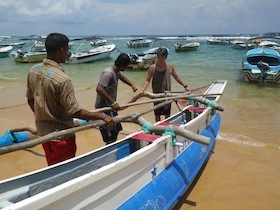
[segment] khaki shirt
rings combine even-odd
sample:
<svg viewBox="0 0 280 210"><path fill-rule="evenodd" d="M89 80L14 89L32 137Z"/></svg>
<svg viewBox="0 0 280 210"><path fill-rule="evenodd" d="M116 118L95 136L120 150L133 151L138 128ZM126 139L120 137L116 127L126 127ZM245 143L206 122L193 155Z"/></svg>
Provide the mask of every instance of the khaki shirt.
<svg viewBox="0 0 280 210"><path fill-rule="evenodd" d="M81 109L75 97L74 90L71 80L67 75L59 64L52 60L48 59L44 59L42 63L33 66L28 72L26 97L31 100L34 100L34 106L36 125L39 135L45 135L51 132L68 128L73 127L73 119L71 116L75 113L81 110Z"/></svg>

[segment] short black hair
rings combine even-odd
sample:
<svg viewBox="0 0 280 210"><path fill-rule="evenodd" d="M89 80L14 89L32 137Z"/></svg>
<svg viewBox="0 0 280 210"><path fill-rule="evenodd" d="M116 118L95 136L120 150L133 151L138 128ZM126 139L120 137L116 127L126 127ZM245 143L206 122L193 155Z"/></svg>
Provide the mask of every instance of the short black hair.
<svg viewBox="0 0 280 210"><path fill-rule="evenodd" d="M115 66L120 67L128 66L131 62L131 60L129 56L125 53L121 53L117 58L115 61Z"/></svg>
<svg viewBox="0 0 280 210"><path fill-rule="evenodd" d="M53 53L60 49L65 47L68 46L69 40L67 36L63 34L57 33L52 33L48 35L45 42L45 46L48 53Z"/></svg>
<svg viewBox="0 0 280 210"><path fill-rule="evenodd" d="M161 48L158 48L156 52L157 56L167 56L168 55L168 51L167 48L163 47L159 47Z"/></svg>

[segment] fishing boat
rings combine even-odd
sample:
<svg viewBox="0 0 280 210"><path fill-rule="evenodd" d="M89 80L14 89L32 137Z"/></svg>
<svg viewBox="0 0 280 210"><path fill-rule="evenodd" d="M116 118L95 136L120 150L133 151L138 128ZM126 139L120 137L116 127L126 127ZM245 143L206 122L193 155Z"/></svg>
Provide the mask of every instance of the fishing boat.
<svg viewBox="0 0 280 210"><path fill-rule="evenodd" d="M188 43L178 43L174 44L174 47L176 52L189 51L193 51L197 50L197 49L200 45L200 43L198 42L192 42Z"/></svg>
<svg viewBox="0 0 280 210"><path fill-rule="evenodd" d="M116 48L115 44L110 44L108 45L100 46L96 48L91 49L86 51L78 51L74 53L70 53L68 59L67 57L66 63L75 64L86 63L95 61L102 60L109 58L112 52Z"/></svg>
<svg viewBox="0 0 280 210"><path fill-rule="evenodd" d="M138 39L133 39L128 41L127 44L128 47L131 48L149 47L152 44L153 40L145 38L136 38Z"/></svg>
<svg viewBox="0 0 280 210"><path fill-rule="evenodd" d="M9 46L5 47L0 47L0 58L8 57L13 48L12 46Z"/></svg>
<svg viewBox="0 0 280 210"><path fill-rule="evenodd" d="M45 47L45 43L47 36L39 36L38 38L31 47L32 50L35 51L40 51L38 52L46 51ZM68 47L70 50L73 45L73 43L71 40L68 44Z"/></svg>
<svg viewBox="0 0 280 210"><path fill-rule="evenodd" d="M213 150L219 130L221 121L219 111L224 110L220 104L227 81L215 81L200 95L194 95L186 93L165 93L161 95L146 93L146 97L155 98L149 101L165 100L154 108L166 105L179 98L189 99L189 103L183 105L177 113L163 121L153 124L147 121L141 116L154 109L117 118L142 125L142 130L131 134L116 142L85 154L42 169L5 180L0 181L0 208L11 209L102 209L172 209L183 193L191 187L194 180L208 160ZM25 141L0 148L0 155L22 148L47 141L65 134L65 132L75 132L101 125L104 121L93 121L67 130L55 132L31 141ZM14 136L25 136L21 131L6 136L5 140ZM129 104L140 103L135 101L140 95L133 97Z"/></svg>
<svg viewBox="0 0 280 210"><path fill-rule="evenodd" d="M263 47L259 47L249 50L244 56L242 62L242 68L245 80L246 81L250 82L267 83L280 83L280 54L275 50L268 48Z"/></svg>
<svg viewBox="0 0 280 210"><path fill-rule="evenodd" d="M14 50L15 49L19 49L22 48L25 44L26 43L21 41L19 42L14 42L12 37L10 36L3 36L1 37L4 39L0 40L0 47L5 47L12 46Z"/></svg>
<svg viewBox="0 0 280 210"><path fill-rule="evenodd" d="M96 40L90 41L90 44L93 46L102 46L106 44L107 42L107 40L106 39L98 38L94 39Z"/></svg>
<svg viewBox="0 0 280 210"><path fill-rule="evenodd" d="M226 45L230 43L230 41L229 40L216 37L209 37L211 38L207 39L207 41L209 44L218 45Z"/></svg>
<svg viewBox="0 0 280 210"><path fill-rule="evenodd" d="M45 51L30 51L30 50L25 52L22 50L20 49L16 51L12 51L11 54L12 59L16 62L23 63L34 63L43 61L43 59L47 57L47 52Z"/></svg>
<svg viewBox="0 0 280 210"><path fill-rule="evenodd" d="M128 67L129 69L138 70L146 70L150 68L150 66L156 62L156 58L157 58L156 54L152 54L136 53L132 53L128 55L130 56L131 62Z"/></svg>

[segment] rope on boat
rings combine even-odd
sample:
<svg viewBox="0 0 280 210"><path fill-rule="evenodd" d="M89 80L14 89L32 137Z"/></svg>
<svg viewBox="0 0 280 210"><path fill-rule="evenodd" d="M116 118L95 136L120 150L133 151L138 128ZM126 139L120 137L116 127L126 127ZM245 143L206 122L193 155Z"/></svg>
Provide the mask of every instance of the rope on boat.
<svg viewBox="0 0 280 210"><path fill-rule="evenodd" d="M145 122L142 126L142 131L145 133L151 133L150 130L150 129L152 125L152 123L150 122Z"/></svg>
<svg viewBox="0 0 280 210"><path fill-rule="evenodd" d="M176 146L178 145L177 143L176 134L175 134L173 129L173 125L168 125L166 129L162 135L162 136L166 136L170 135L172 138L172 146Z"/></svg>

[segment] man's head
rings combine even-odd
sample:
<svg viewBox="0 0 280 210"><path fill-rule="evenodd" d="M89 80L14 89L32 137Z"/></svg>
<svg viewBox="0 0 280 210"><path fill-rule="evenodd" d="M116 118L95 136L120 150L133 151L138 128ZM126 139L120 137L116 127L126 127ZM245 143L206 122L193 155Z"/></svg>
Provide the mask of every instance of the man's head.
<svg viewBox="0 0 280 210"><path fill-rule="evenodd" d="M159 56L162 57L167 57L168 56L168 52L167 48L163 47L161 47L157 49L156 53L159 58Z"/></svg>
<svg viewBox="0 0 280 210"><path fill-rule="evenodd" d="M68 49L68 45L69 41L68 37L62 34L56 33L52 33L48 35L45 42L45 46L47 51L47 57L50 59L54 60L59 63L64 63L67 57Z"/></svg>
<svg viewBox="0 0 280 210"><path fill-rule="evenodd" d="M121 53L117 58L115 61L115 66L119 69L121 70L125 70L131 62L130 57L125 53Z"/></svg>

